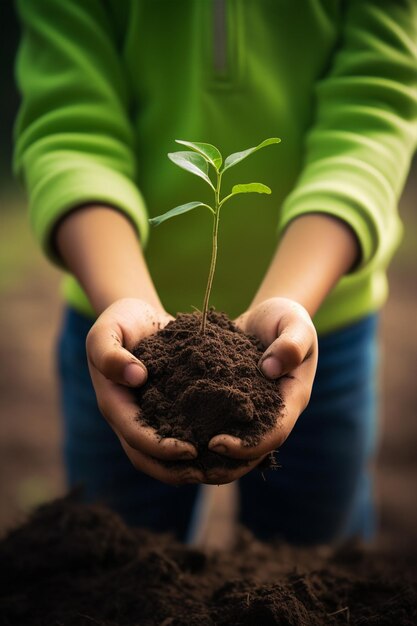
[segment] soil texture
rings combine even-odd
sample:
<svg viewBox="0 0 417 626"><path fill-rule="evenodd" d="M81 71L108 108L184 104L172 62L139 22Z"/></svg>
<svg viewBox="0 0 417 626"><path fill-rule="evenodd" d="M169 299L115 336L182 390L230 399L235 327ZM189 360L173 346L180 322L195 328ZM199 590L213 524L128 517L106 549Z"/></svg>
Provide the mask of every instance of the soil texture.
<svg viewBox="0 0 417 626"><path fill-rule="evenodd" d="M236 545L231 552L209 553L185 547L167 535L156 535L149 531L128 528L117 515L98 506L79 505L72 497L53 502L38 509L26 524L12 532L0 542L0 625L5 626L93 626L219 626L288 625L305 626L343 624L360 625L415 625L417 621L417 583L414 558L394 559L392 555L367 551L359 545L351 544L335 550L293 548L280 543L262 544L242 529L237 532Z"/></svg>
<svg viewBox="0 0 417 626"><path fill-rule="evenodd" d="M278 381L269 380L263 376L257 366L264 349L259 340L240 331L226 314L210 310L205 334L200 334L201 314L197 313L180 314L162 330L140 342L132 352L147 365L149 375L147 383L136 391L136 395L140 410L140 419L155 429L161 437L173 437L193 443L198 451L198 457L193 461L178 462L205 470L215 467L237 467L245 462L225 457L209 450L207 444L214 435L225 433L239 437L248 445L256 445L264 433L275 426L283 407Z"/></svg>

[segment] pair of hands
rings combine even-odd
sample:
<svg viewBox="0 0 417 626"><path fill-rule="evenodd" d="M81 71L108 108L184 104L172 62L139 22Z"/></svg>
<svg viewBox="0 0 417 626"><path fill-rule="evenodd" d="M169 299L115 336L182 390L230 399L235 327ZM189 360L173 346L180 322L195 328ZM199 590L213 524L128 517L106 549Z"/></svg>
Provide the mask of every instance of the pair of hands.
<svg viewBox="0 0 417 626"><path fill-rule="evenodd" d="M264 301L240 316L235 322L241 330L258 338L266 349L258 364L264 375L272 379L282 378L280 385L284 403L284 414L277 416L276 426L264 436L257 446L248 446L241 440L226 434L216 435L209 443L209 448L221 454L246 461L245 465L236 469L215 469L205 473L186 464L179 469L165 468L158 460L191 460L197 456L197 450L191 443L169 438L160 438L154 429L143 425L137 420L138 408L129 389L144 384L147 378L146 366L129 352L140 340L162 328L173 318L162 309L157 309L142 300L130 298L118 300L102 313L90 330L86 343L89 368L100 411L116 433L124 450L135 468L163 482L172 484L195 483L223 484L238 479L256 466L272 451L280 447L290 433L298 417L308 404L317 364L318 351L316 331L308 313L301 305L289 299L276 297Z"/></svg>

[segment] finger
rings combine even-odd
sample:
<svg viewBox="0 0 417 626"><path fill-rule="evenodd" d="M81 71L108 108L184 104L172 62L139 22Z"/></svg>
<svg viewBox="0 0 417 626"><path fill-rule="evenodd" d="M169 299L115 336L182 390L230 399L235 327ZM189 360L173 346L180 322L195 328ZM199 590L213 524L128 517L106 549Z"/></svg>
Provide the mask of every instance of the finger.
<svg viewBox="0 0 417 626"><path fill-rule="evenodd" d="M175 485L201 483L205 479L201 471L185 463L183 467L166 468L158 461L129 446L123 439L120 439L122 446L130 460L136 469L143 472L156 479L168 484Z"/></svg>
<svg viewBox="0 0 417 626"><path fill-rule="evenodd" d="M225 433L217 435L211 439L208 445L209 450L221 455L250 462L258 459L260 455L255 451L254 453L255 446L250 446L242 439Z"/></svg>
<svg viewBox="0 0 417 626"><path fill-rule="evenodd" d="M312 323L302 319L297 315L287 321L283 318L279 326L283 326L283 329L278 328L278 336L267 349L259 361L258 366L266 377L276 379L294 370L313 354L317 343L316 332Z"/></svg>
<svg viewBox="0 0 417 626"><path fill-rule="evenodd" d="M88 360L90 365L97 370L106 378L114 382L132 387L143 385L147 379L147 370L144 364L131 354L128 350L123 347L123 333L118 323L115 321L108 322L99 320L93 326L87 336L86 344Z"/></svg>
<svg viewBox="0 0 417 626"><path fill-rule="evenodd" d="M97 400L100 411L118 436L126 441L129 446L150 456L164 460L193 460L197 455L197 450L191 443L172 438L161 438L154 429L140 422L140 410L134 401L129 390L121 386L108 381L98 373L93 373L92 378L97 394ZM100 376L102 380L97 380Z"/></svg>
<svg viewBox="0 0 417 626"><path fill-rule="evenodd" d="M203 482L206 484L213 484L220 485L230 483L237 480L257 466L264 458L257 458L250 462L246 462L241 466L233 469L223 468L214 468L204 474L204 478Z"/></svg>
<svg viewBox="0 0 417 626"><path fill-rule="evenodd" d="M227 434L216 435L208 444L210 450L232 458L251 461L256 458L267 454L277 449L284 443L295 424L299 416L305 409L309 401L317 363L317 357L313 356L306 360L288 376L281 378L280 383L280 392L283 402L283 408L276 421L274 427L265 433L257 445L251 446L241 439Z"/></svg>

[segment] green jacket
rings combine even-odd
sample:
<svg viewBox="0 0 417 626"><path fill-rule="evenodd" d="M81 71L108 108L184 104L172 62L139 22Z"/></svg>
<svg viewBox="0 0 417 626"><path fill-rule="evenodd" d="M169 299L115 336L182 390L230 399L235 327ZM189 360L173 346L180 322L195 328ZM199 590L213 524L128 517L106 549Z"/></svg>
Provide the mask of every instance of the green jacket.
<svg viewBox="0 0 417 626"><path fill-rule="evenodd" d="M402 234L396 206L417 141L417 5L416 0L176 0L22 0L17 3L24 31L17 62L17 76L23 99L16 126L15 169L24 177L29 194L31 222L36 236L48 256L57 263L50 236L59 217L78 205L90 202L108 203L128 215L139 232L155 284L167 309L173 313L195 306L201 308L209 263L211 240L210 214L203 207L149 231L147 217L157 215L177 205L194 200L211 201L210 189L199 179L176 167L165 155L180 148L175 138L216 144L225 155L255 145L267 137L280 136L283 142L258 152L223 176L224 193L237 183L259 181L272 187L272 196L246 194L230 201L222 211L218 266L211 303L233 316L246 309L264 274L285 226L295 217L311 212L323 212L345 220L357 235L362 251L361 264L338 284L314 318L319 332L328 332L379 308L387 296L385 270ZM86 297L73 277L66 277L64 290L69 303L80 311L93 313Z"/></svg>

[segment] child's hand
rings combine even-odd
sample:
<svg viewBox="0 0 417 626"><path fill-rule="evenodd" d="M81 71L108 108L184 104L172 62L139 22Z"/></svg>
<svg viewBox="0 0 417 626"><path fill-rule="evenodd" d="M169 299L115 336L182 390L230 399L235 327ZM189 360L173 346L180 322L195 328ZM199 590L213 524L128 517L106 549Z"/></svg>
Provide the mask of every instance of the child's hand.
<svg viewBox="0 0 417 626"><path fill-rule="evenodd" d="M106 309L99 317L88 334L86 344L89 369L101 412L118 437L127 455L135 468L163 482L175 484L194 482L200 482L204 479L199 471L189 468L168 470L159 463L157 459L168 460L178 460L191 459L198 456L193 444L171 438L160 438L154 429L141 425L137 418L139 411L129 389L143 385L147 378L147 371L145 366L129 352L140 340L162 328L173 318L162 309L157 309L140 299L126 298L117 301Z"/></svg>
<svg viewBox="0 0 417 626"><path fill-rule="evenodd" d="M224 455L239 459L252 460L249 470L254 466L253 461L258 457L258 463L270 452L280 447L287 438L301 413L306 407L309 401L317 365L318 351L317 335L309 314L300 304L287 298L275 297L262 302L254 308L241 315L236 321L237 326L247 333L257 336L266 348L260 361L259 366L265 376L272 379L281 378L280 387L283 396L284 410L282 415L277 415L276 426L262 438L258 445L250 447L238 438L225 434L214 437L209 444L209 448Z"/></svg>

